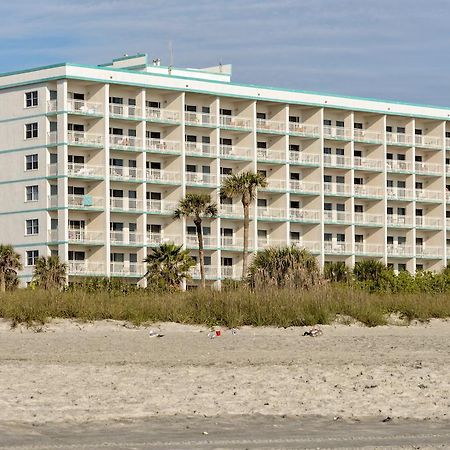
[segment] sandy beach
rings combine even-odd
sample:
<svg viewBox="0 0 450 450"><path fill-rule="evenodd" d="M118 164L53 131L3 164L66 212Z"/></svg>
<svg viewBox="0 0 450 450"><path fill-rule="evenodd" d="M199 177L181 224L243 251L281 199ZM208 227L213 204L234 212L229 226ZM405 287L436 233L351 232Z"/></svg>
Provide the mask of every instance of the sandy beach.
<svg viewBox="0 0 450 450"><path fill-rule="evenodd" d="M31 329L21 326L12 330L6 321L0 322L0 421L8 422L39 423L65 421L117 420L158 416L212 416L262 414L271 415L340 417L344 419L397 418L448 420L450 415L450 322L434 320L427 324L370 328L354 325L322 326L323 335L314 338L302 336L306 328L242 328L235 334L222 328L222 336L209 340L207 328L166 323L148 327L135 327L121 323L108 321L84 324L68 321L55 321L45 326ZM163 337L149 337L150 329L162 333Z"/></svg>

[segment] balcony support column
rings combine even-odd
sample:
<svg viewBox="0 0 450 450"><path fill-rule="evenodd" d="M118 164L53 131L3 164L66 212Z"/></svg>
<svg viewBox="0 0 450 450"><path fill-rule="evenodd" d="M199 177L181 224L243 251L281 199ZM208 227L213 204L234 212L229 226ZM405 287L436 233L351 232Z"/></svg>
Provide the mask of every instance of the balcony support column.
<svg viewBox="0 0 450 450"><path fill-rule="evenodd" d="M103 129L104 141L104 157L103 164L106 169L104 185L104 196L105 200L104 219L105 249L104 261L105 267L105 275L109 278L111 273L110 262L111 247L110 230L111 211L110 210L110 173L109 169L110 161L110 151L109 128L109 108L110 86L108 83L103 86L103 93L104 115L103 123L104 127Z"/></svg>

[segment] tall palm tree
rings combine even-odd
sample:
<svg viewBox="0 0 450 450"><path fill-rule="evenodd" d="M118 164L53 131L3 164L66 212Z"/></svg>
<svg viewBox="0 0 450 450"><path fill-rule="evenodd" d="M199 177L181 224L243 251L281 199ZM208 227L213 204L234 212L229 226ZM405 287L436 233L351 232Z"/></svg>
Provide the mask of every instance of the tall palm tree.
<svg viewBox="0 0 450 450"><path fill-rule="evenodd" d="M265 176L259 173L248 171L226 177L222 184L220 193L222 198L231 198L240 197L243 206L244 220L244 234L243 257L243 268L242 277L245 278L247 274L248 260L249 225L250 205L255 200L258 188L263 188L267 186L267 181Z"/></svg>
<svg viewBox="0 0 450 450"><path fill-rule="evenodd" d="M22 265L20 261L20 256L14 249L11 245L0 245L0 292L5 292L8 282L17 278L17 271L22 269Z"/></svg>
<svg viewBox="0 0 450 450"><path fill-rule="evenodd" d="M179 289L183 281L189 278L189 271L195 265L195 261L190 255L188 250L183 250L182 245L178 245L171 243L161 243L159 247L153 248L144 260L147 265L147 271L145 276L152 287L159 289L168 290Z"/></svg>
<svg viewBox="0 0 450 450"><path fill-rule="evenodd" d="M34 270L33 279L37 286L47 290L56 289L62 289L66 283L67 273L67 266L65 263L61 262L59 256L47 256L49 257L42 256L37 259Z"/></svg>
<svg viewBox="0 0 450 450"><path fill-rule="evenodd" d="M199 252L201 283L202 288L206 288L206 282L204 262L204 248L202 222L205 217L212 217L217 215L217 207L215 203L211 201L211 198L209 194L188 193L185 197L179 201L178 206L174 213L174 217L177 219L184 217L188 217L192 218L196 228L198 242Z"/></svg>

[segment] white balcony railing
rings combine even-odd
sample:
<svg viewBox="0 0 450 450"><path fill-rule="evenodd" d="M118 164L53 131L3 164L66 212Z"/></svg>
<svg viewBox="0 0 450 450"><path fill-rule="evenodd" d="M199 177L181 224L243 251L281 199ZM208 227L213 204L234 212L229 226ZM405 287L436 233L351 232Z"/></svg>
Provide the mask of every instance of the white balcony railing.
<svg viewBox="0 0 450 450"><path fill-rule="evenodd" d="M181 175L179 172L163 170L159 169L146 169L146 178L148 182L163 184L181 184Z"/></svg>
<svg viewBox="0 0 450 450"><path fill-rule="evenodd" d="M307 222L311 221L316 222L320 221L321 216L321 212L317 210L310 210L295 208L290 208L289 215L290 213L290 219L292 220L299 221L303 221Z"/></svg>
<svg viewBox="0 0 450 450"><path fill-rule="evenodd" d="M324 244L324 252L328 254L347 254L352 253L352 245L351 243L332 241L325 241Z"/></svg>
<svg viewBox="0 0 450 450"><path fill-rule="evenodd" d="M443 248L435 246L416 245L416 257L430 258L439 259L443 256Z"/></svg>
<svg viewBox="0 0 450 450"><path fill-rule="evenodd" d="M318 126L302 123L293 122L289 122L289 133L300 136L309 137L319 137L320 135L320 130Z"/></svg>
<svg viewBox="0 0 450 450"><path fill-rule="evenodd" d="M324 124L323 130L324 138L328 139L349 140L351 139L352 131L350 128L340 127L336 127L325 125Z"/></svg>
<svg viewBox="0 0 450 450"><path fill-rule="evenodd" d="M320 155L307 153L300 151L296 151L290 150L289 153L289 162L295 164L316 165L320 165Z"/></svg>
<svg viewBox="0 0 450 450"><path fill-rule="evenodd" d="M258 148L257 151L257 159L260 161L278 161L282 162L286 160L286 154L284 150L279 150L263 148Z"/></svg>
<svg viewBox="0 0 450 450"><path fill-rule="evenodd" d="M68 275L106 275L105 265L102 263L87 261L68 261Z"/></svg>
<svg viewBox="0 0 450 450"><path fill-rule="evenodd" d="M173 235L169 235L164 233L154 233L150 232L148 233L147 234L147 244L150 245L159 245L163 243L167 243L169 242L176 243L180 244L180 236Z"/></svg>
<svg viewBox="0 0 450 450"><path fill-rule="evenodd" d="M141 233L126 231L110 231L110 241L111 245L128 245L132 246L137 245L141 245L144 243L143 236Z"/></svg>
<svg viewBox="0 0 450 450"><path fill-rule="evenodd" d="M146 150L157 153L181 154L181 146L179 142L175 141L159 139L148 138L146 141Z"/></svg>
<svg viewBox="0 0 450 450"><path fill-rule="evenodd" d="M387 244L387 254L390 256L400 256L409 257L413 256L413 247L401 244Z"/></svg>
<svg viewBox="0 0 450 450"><path fill-rule="evenodd" d="M325 211L324 212L324 218L325 222L334 223L351 223L352 219L352 214L348 212L333 210L331 211L327 210Z"/></svg>
<svg viewBox="0 0 450 450"><path fill-rule="evenodd" d="M144 275L146 270L144 264L131 262L110 262L110 272L111 276L121 276L140 277Z"/></svg>
<svg viewBox="0 0 450 450"><path fill-rule="evenodd" d="M274 220L279 219L286 219L287 217L286 218L287 213L285 209L280 208L264 207L257 207L257 215L258 219L262 220L269 219L269 220L274 219Z"/></svg>
<svg viewBox="0 0 450 450"><path fill-rule="evenodd" d="M216 176L211 174L198 172L186 172L186 182L189 184L195 185L216 186L217 184L217 180Z"/></svg>
<svg viewBox="0 0 450 450"><path fill-rule="evenodd" d="M104 244L104 233L100 231L92 231L81 229L68 229L68 239L69 243L74 244Z"/></svg>
<svg viewBox="0 0 450 450"><path fill-rule="evenodd" d="M354 166L355 168L359 168L371 170L382 171L383 169L383 161L381 160L373 159L362 157L354 157Z"/></svg>
<svg viewBox="0 0 450 450"><path fill-rule="evenodd" d="M373 186L355 184L353 187L354 191L354 195L360 197L379 198L383 198L384 193L383 189L378 188Z"/></svg>
<svg viewBox="0 0 450 450"><path fill-rule="evenodd" d="M412 189L400 188L392 187L388 187L386 191L388 200L401 200L410 199L414 198L414 193Z"/></svg>
<svg viewBox="0 0 450 450"><path fill-rule="evenodd" d="M416 162L415 163L415 169L416 173L427 174L431 174L440 175L442 172L442 165L432 163Z"/></svg>
<svg viewBox="0 0 450 450"><path fill-rule="evenodd" d="M258 249L262 249L272 247L279 247L284 246L287 244L286 240L268 238L263 238L259 237L257 241L257 247Z"/></svg>
<svg viewBox="0 0 450 450"><path fill-rule="evenodd" d="M213 144L197 142L185 142L186 154L191 155L198 156L217 157L217 147Z"/></svg>
<svg viewBox="0 0 450 450"><path fill-rule="evenodd" d="M161 122L174 123L179 123L181 120L181 116L178 111L156 108L146 107L146 119L148 120Z"/></svg>
<svg viewBox="0 0 450 450"><path fill-rule="evenodd" d="M425 189L415 189L415 197L416 201L426 201L441 202L443 199L443 192L441 191Z"/></svg>
<svg viewBox="0 0 450 450"><path fill-rule="evenodd" d="M267 187L263 188L260 189L263 191L285 191L287 188L287 181L282 179L274 179L270 177L266 178L267 183Z"/></svg>
<svg viewBox="0 0 450 450"><path fill-rule="evenodd" d="M142 141L140 138L133 136L120 135L116 135L110 134L109 137L110 147L114 149L127 150L136 150L143 149Z"/></svg>
<svg viewBox="0 0 450 450"><path fill-rule="evenodd" d="M351 159L352 158L339 155L324 154L323 157L324 166L331 167L351 167Z"/></svg>
<svg viewBox="0 0 450 450"><path fill-rule="evenodd" d="M142 170L135 167L115 166L110 166L109 168L110 178L115 180L128 181L133 181L142 180L143 178L142 174Z"/></svg>
<svg viewBox="0 0 450 450"><path fill-rule="evenodd" d="M68 162L68 175L72 177L91 178L98 178L104 176L104 169L102 166L98 166L89 164L84 164Z"/></svg>
<svg viewBox="0 0 450 450"><path fill-rule="evenodd" d="M243 238L237 237L233 235L234 236L221 236L221 241L220 239L221 247L222 248L230 250L242 250L244 245L244 241ZM248 248L251 249L253 248L253 240L249 239L248 242Z"/></svg>
<svg viewBox="0 0 450 450"><path fill-rule="evenodd" d="M219 269L217 266L207 265L204 266L205 272L205 277L208 279L216 279L220 277L218 275ZM198 265L190 269L190 274L193 279L200 279L201 274L200 271L200 265Z"/></svg>
<svg viewBox="0 0 450 450"><path fill-rule="evenodd" d="M383 141L383 133L382 133L360 129L355 128L354 131L354 140L356 141L372 143L382 143Z"/></svg>
<svg viewBox="0 0 450 450"><path fill-rule="evenodd" d="M386 135L386 140L387 144L394 145L412 145L413 143L413 137L412 135L403 133L387 132Z"/></svg>
<svg viewBox="0 0 450 450"><path fill-rule="evenodd" d="M88 194L84 195L76 195L68 194L68 206L72 208L81 208L86 210L93 209L104 208L104 199L100 197L96 197Z"/></svg>
<svg viewBox="0 0 450 450"><path fill-rule="evenodd" d="M289 183L289 187L291 192L299 193L318 194L320 193L320 187L319 183L310 182L299 180L290 180Z"/></svg>
<svg viewBox="0 0 450 450"><path fill-rule="evenodd" d="M131 212L142 211L143 209L142 201L138 200L134 198L120 197L110 197L110 206L111 210L118 211L124 211Z"/></svg>
<svg viewBox="0 0 450 450"><path fill-rule="evenodd" d="M387 214L386 219L387 217L387 225L389 226L402 227L412 227L413 223L413 221L412 217L404 215L401 215Z"/></svg>
<svg viewBox="0 0 450 450"><path fill-rule="evenodd" d="M424 148L428 148L441 149L442 147L442 139L438 137L429 136L421 135L415 135L414 137L414 141L416 146Z"/></svg>
<svg viewBox="0 0 450 450"><path fill-rule="evenodd" d="M321 251L321 243L316 241L306 241L302 239L291 239L291 244L296 246L300 248L304 248L308 250L313 253L320 253Z"/></svg>
<svg viewBox="0 0 450 450"><path fill-rule="evenodd" d="M147 200L147 212L160 214L171 215L173 214L177 206L177 202L173 202L164 200Z"/></svg>
<svg viewBox="0 0 450 450"><path fill-rule="evenodd" d="M52 99L47 101L47 112L56 112L57 110L57 101L56 99Z"/></svg>
<svg viewBox="0 0 450 450"><path fill-rule="evenodd" d="M186 111L184 116L186 125L205 126L217 126L217 118L215 115L208 113L196 112L192 112Z"/></svg>
<svg viewBox="0 0 450 450"><path fill-rule="evenodd" d="M351 195L351 186L347 184L341 183L324 182L323 184L324 190L324 194L327 195Z"/></svg>
<svg viewBox="0 0 450 450"><path fill-rule="evenodd" d="M251 121L250 119L235 117L237 116L220 115L219 117L220 125L221 127L228 128L248 130L251 129Z"/></svg>
<svg viewBox="0 0 450 450"><path fill-rule="evenodd" d="M281 121L276 121L267 119L263 119L257 118L256 121L256 128L258 131L265 132L269 131L270 132L286 132L286 123Z"/></svg>
<svg viewBox="0 0 450 450"><path fill-rule="evenodd" d="M389 159L386 161L386 165L387 171L392 172L412 172L413 170L413 164L409 162L401 160L395 160Z"/></svg>
<svg viewBox="0 0 450 450"><path fill-rule="evenodd" d="M379 255L381 256L384 252L384 248L382 245L374 244L370 244L358 242L356 242L355 245L355 253L361 255Z"/></svg>
<svg viewBox="0 0 450 450"><path fill-rule="evenodd" d="M373 225L378 226L383 226L384 221L384 217L381 215L372 214L364 213L357 213L355 212L354 216L354 220L356 224L360 225L373 226Z"/></svg>
<svg viewBox="0 0 450 450"><path fill-rule="evenodd" d="M236 218L236 217L240 218L243 217L243 209L242 205L238 204L220 204L219 207L219 213L221 217Z"/></svg>
<svg viewBox="0 0 450 450"><path fill-rule="evenodd" d="M71 99L67 99L67 108L69 113L75 114L90 115L94 115L98 116L103 114L103 105L100 103L83 100Z"/></svg>
<svg viewBox="0 0 450 450"><path fill-rule="evenodd" d="M217 241L216 237L209 235L203 235L203 244L204 248L216 248L217 246ZM187 234L186 237L186 245L190 248L198 248L198 241L197 234Z"/></svg>
<svg viewBox="0 0 450 450"><path fill-rule="evenodd" d="M67 136L69 145L92 146L96 147L101 146L104 144L103 135L80 131L68 131Z"/></svg>
<svg viewBox="0 0 450 450"><path fill-rule="evenodd" d="M221 278L224 279L232 279L237 280L242 278L242 268L237 266L222 266L221 269Z"/></svg>
<svg viewBox="0 0 450 450"><path fill-rule="evenodd" d="M248 148L231 145L220 145L220 155L222 158L243 159L252 159L252 149Z"/></svg>
<svg viewBox="0 0 450 450"><path fill-rule="evenodd" d="M116 118L131 119L142 118L142 109L134 105L128 105L109 103L109 111L110 117Z"/></svg>
<svg viewBox="0 0 450 450"><path fill-rule="evenodd" d="M441 228L442 220L438 218L432 217L430 217L416 216L415 221L417 227L432 228L440 229Z"/></svg>

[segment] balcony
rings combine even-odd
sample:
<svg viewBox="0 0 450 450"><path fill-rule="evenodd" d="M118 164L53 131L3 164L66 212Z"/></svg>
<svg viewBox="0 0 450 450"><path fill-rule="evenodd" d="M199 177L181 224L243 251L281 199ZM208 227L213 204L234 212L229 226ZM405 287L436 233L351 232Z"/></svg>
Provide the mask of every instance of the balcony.
<svg viewBox="0 0 450 450"><path fill-rule="evenodd" d="M186 180L186 184L193 185L205 187L217 187L217 180L216 176L208 173L194 172L185 172Z"/></svg>
<svg viewBox="0 0 450 450"><path fill-rule="evenodd" d="M116 231L110 231L110 244L114 246L141 246L144 244L143 235L139 233L134 232Z"/></svg>
<svg viewBox="0 0 450 450"><path fill-rule="evenodd" d="M258 238L257 243L257 250L262 249L274 247L279 247L288 245L286 240L267 238Z"/></svg>
<svg viewBox="0 0 450 450"><path fill-rule="evenodd" d="M259 161L278 162L285 162L286 160L286 154L284 150L280 150L259 148L257 150L257 160Z"/></svg>
<svg viewBox="0 0 450 450"><path fill-rule="evenodd" d="M150 121L158 122L162 123L177 124L181 122L181 114L177 111L158 108L154 108L146 107L146 119Z"/></svg>
<svg viewBox="0 0 450 450"><path fill-rule="evenodd" d="M170 235L168 235L164 233L153 233L149 232L151 233L147 233L147 245L153 246L171 242L174 243L178 243L180 246L180 236Z"/></svg>
<svg viewBox="0 0 450 450"><path fill-rule="evenodd" d="M263 207L257 207L257 216L259 220L286 220L287 211L286 210L281 208Z"/></svg>
<svg viewBox="0 0 450 450"><path fill-rule="evenodd" d="M243 217L243 209L242 205L238 204L220 204L219 207L219 215L223 218L237 218L242 219Z"/></svg>
<svg viewBox="0 0 450 450"><path fill-rule="evenodd" d="M98 210L104 208L104 199L101 197L96 197L88 194L84 195L76 195L68 194L68 204L69 208L74 209L82 209L86 211L89 210Z"/></svg>
<svg viewBox="0 0 450 450"><path fill-rule="evenodd" d="M355 128L354 131L354 140L360 142L368 143L379 144L383 142L383 133L382 133L360 129Z"/></svg>
<svg viewBox="0 0 450 450"><path fill-rule="evenodd" d="M220 145L220 157L226 159L241 159L245 160L252 159L252 149L248 148L230 145Z"/></svg>
<svg viewBox="0 0 450 450"><path fill-rule="evenodd" d="M231 279L238 280L242 278L242 268L237 266L222 266L221 269L221 278L224 279Z"/></svg>
<svg viewBox="0 0 450 450"><path fill-rule="evenodd" d="M355 197L366 198L383 198L384 193L383 189L378 188L376 187L365 185L361 185L355 184L353 187Z"/></svg>
<svg viewBox="0 0 450 450"><path fill-rule="evenodd" d="M324 166L328 167L339 168L350 168L351 166L351 159L352 158L339 155L335 155L325 154L323 156L323 160Z"/></svg>
<svg viewBox="0 0 450 450"><path fill-rule="evenodd" d="M164 200L147 200L147 211L148 213L164 215L172 215L177 207L177 202L173 202Z"/></svg>
<svg viewBox="0 0 450 450"><path fill-rule="evenodd" d="M445 194L446 202L449 203L450 201L450 192L448 191L447 190Z"/></svg>
<svg viewBox="0 0 450 450"><path fill-rule="evenodd" d="M143 180L143 175L142 170L134 167L116 166L109 166L109 172L111 181L139 182L139 181Z"/></svg>
<svg viewBox="0 0 450 450"><path fill-rule="evenodd" d="M320 166L320 155L314 154L305 153L300 151L291 151L293 150L289 151L289 163L294 164L312 166Z"/></svg>
<svg viewBox="0 0 450 450"><path fill-rule="evenodd" d="M337 224L351 224L352 220L352 214L348 212L340 211L335 211L337 210L331 211L327 210L325 211L324 212L324 220L326 223Z"/></svg>
<svg viewBox="0 0 450 450"><path fill-rule="evenodd" d="M259 189L262 191L281 192L282 192L286 191L287 185L287 181L282 179L273 179L269 177L265 180L267 180L267 187Z"/></svg>
<svg viewBox="0 0 450 450"><path fill-rule="evenodd" d="M379 171L383 171L383 161L381 160L365 158L366 157L354 157L354 166L356 170L360 169L362 170Z"/></svg>
<svg viewBox="0 0 450 450"><path fill-rule="evenodd" d="M208 143L192 142L185 142L186 154L192 156L210 157L213 158L217 157L217 146Z"/></svg>
<svg viewBox="0 0 450 450"><path fill-rule="evenodd" d="M56 131L52 131L47 133L47 145L53 145L57 144L57 133Z"/></svg>
<svg viewBox="0 0 450 450"><path fill-rule="evenodd" d="M205 272L205 278L210 280L214 278L214 280L219 278L218 274L219 268L216 266L206 265L204 266ZM200 279L201 277L200 269L200 265L198 265L190 269L190 274L193 279Z"/></svg>
<svg viewBox="0 0 450 450"><path fill-rule="evenodd" d="M241 238L234 236L221 236L221 248L225 250L231 250L242 251L244 246L244 242L243 238ZM248 248L250 252L253 247L253 240L249 239L248 242Z"/></svg>
<svg viewBox="0 0 450 450"><path fill-rule="evenodd" d="M442 202L443 200L443 193L442 191L423 189L416 189L415 192L415 197L416 201L421 202Z"/></svg>
<svg viewBox="0 0 450 450"><path fill-rule="evenodd" d="M134 198L120 197L110 197L110 208L112 212L122 212L139 213L143 212L143 208L142 201L138 200Z"/></svg>
<svg viewBox="0 0 450 450"><path fill-rule="evenodd" d="M294 221L309 222L317 223L320 222L321 214L321 212L317 210L308 210L296 208L290 208L289 214L290 220Z"/></svg>
<svg viewBox="0 0 450 450"><path fill-rule="evenodd" d="M176 141L157 139L152 139L148 138L146 141L146 150L153 153L170 154L181 154L181 147L180 143Z"/></svg>
<svg viewBox="0 0 450 450"><path fill-rule="evenodd" d="M383 245L374 244L360 243L356 242L358 243L355 243L355 254L359 255L368 256L383 256L384 250L384 249Z"/></svg>
<svg viewBox="0 0 450 450"><path fill-rule="evenodd" d="M387 214L387 226L390 227L395 227L410 228L413 226L413 222L412 217L404 215L397 215Z"/></svg>
<svg viewBox="0 0 450 450"><path fill-rule="evenodd" d="M289 122L289 133L296 136L317 138L320 137L320 128L317 126L308 124L293 122Z"/></svg>
<svg viewBox="0 0 450 450"><path fill-rule="evenodd" d="M412 200L414 197L414 193L412 189L389 187L388 187L386 191L388 201L389 200L400 200L398 201Z"/></svg>
<svg viewBox="0 0 450 450"><path fill-rule="evenodd" d="M326 125L324 125L323 128L323 134L325 139L342 140L351 140L352 132L353 131L349 128L341 127L334 127Z"/></svg>
<svg viewBox="0 0 450 450"><path fill-rule="evenodd" d="M286 131L286 123L284 122L271 120L267 119L263 119L257 118L256 121L256 128L258 132L268 133L285 133Z"/></svg>
<svg viewBox="0 0 450 450"><path fill-rule="evenodd" d="M69 145L79 146L94 147L102 147L104 143L103 135L79 131L67 131L67 137Z"/></svg>
<svg viewBox="0 0 450 450"><path fill-rule="evenodd" d="M110 262L110 275L114 277L143 277L146 272L146 269L144 264L135 263L131 262Z"/></svg>
<svg viewBox="0 0 450 450"><path fill-rule="evenodd" d="M324 182L323 185L324 191L324 195L335 196L350 196L351 194L351 186L347 184L342 183L338 183Z"/></svg>
<svg viewBox="0 0 450 450"><path fill-rule="evenodd" d="M415 220L416 226L416 227L423 228L437 229L441 229L441 225L442 221L438 218L430 217L416 216Z"/></svg>
<svg viewBox="0 0 450 450"><path fill-rule="evenodd" d="M214 236L208 235L203 235L203 245L205 249L213 249L217 248L217 240ZM197 249L199 248L197 234L187 234L186 237L186 246L189 248L193 248Z"/></svg>
<svg viewBox="0 0 450 450"><path fill-rule="evenodd" d="M142 151L143 147L142 140L134 136L114 135L110 134L109 137L110 148L112 149L130 151Z"/></svg>
<svg viewBox="0 0 450 450"><path fill-rule="evenodd" d="M68 240L69 244L92 245L104 245L105 241L103 232L95 231L90 231L82 229L68 229Z"/></svg>
<svg viewBox="0 0 450 450"><path fill-rule="evenodd" d="M109 113L111 118L128 119L134 120L142 118L142 109L134 105L129 105L117 104L109 103Z"/></svg>
<svg viewBox="0 0 450 450"><path fill-rule="evenodd" d="M442 174L442 165L430 163L419 162L415 162L415 170L417 174L431 175L435 175L438 176Z"/></svg>
<svg viewBox="0 0 450 450"><path fill-rule="evenodd" d="M68 173L69 177L76 178L99 179L104 178L104 168L101 166L92 165L88 164L80 164L68 162Z"/></svg>
<svg viewBox="0 0 450 450"><path fill-rule="evenodd" d="M290 180L289 183L289 188L292 193L303 194L309 194L316 195L320 194L320 185L317 183L309 182L298 180Z"/></svg>
<svg viewBox="0 0 450 450"><path fill-rule="evenodd" d="M441 138L429 136L419 135L415 135L414 138L415 146L418 147L425 148L438 149L442 149L443 145L442 140Z"/></svg>
<svg viewBox="0 0 450 450"><path fill-rule="evenodd" d="M321 244L320 242L312 241L306 241L302 239L297 239L299 240L291 240L291 245L295 245L296 247L303 248L315 254L320 254L321 252Z"/></svg>
<svg viewBox="0 0 450 450"><path fill-rule="evenodd" d="M430 246L432 247L421 245L416 245L416 257L421 258L437 259L441 259L443 256L443 248L435 246Z"/></svg>
<svg viewBox="0 0 450 450"><path fill-rule="evenodd" d="M404 245L402 244L387 244L387 254L388 256L401 257L412 257L413 255L413 247Z"/></svg>
<svg viewBox="0 0 450 450"><path fill-rule="evenodd" d="M351 254L352 252L352 245L351 243L330 241L325 241L324 244L324 250L325 254L334 254L338 255Z"/></svg>
<svg viewBox="0 0 450 450"><path fill-rule="evenodd" d="M72 114L92 116L103 116L103 105L100 103L82 100L68 99L67 102L67 107L68 113Z"/></svg>
<svg viewBox="0 0 450 450"><path fill-rule="evenodd" d="M106 274L105 265L102 263L86 261L68 261L68 276L74 275L87 276L105 276Z"/></svg>
<svg viewBox="0 0 450 450"><path fill-rule="evenodd" d="M413 171L413 165L412 163L400 160L389 160L389 158L386 162L386 167L388 172L392 172L409 173Z"/></svg>
<svg viewBox="0 0 450 450"><path fill-rule="evenodd" d="M220 126L223 128L228 128L247 131L251 130L252 126L250 119L240 118L235 116L221 115L220 114L219 119Z"/></svg>
<svg viewBox="0 0 450 450"><path fill-rule="evenodd" d="M177 185L181 184L181 176L180 172L162 170L160 169L146 169L146 176L147 182L151 183L160 184L169 184L173 185L173 184Z"/></svg>
<svg viewBox="0 0 450 450"><path fill-rule="evenodd" d="M185 124L190 126L211 127L217 127L217 118L215 115L208 113L196 112L192 112L186 111L184 115L185 119Z"/></svg>
<svg viewBox="0 0 450 450"><path fill-rule="evenodd" d="M359 213L355 212L354 215L354 220L355 224L362 226L376 226L380 227L383 226L384 222L384 216L380 215L364 213Z"/></svg>
<svg viewBox="0 0 450 450"><path fill-rule="evenodd" d="M386 135L386 143L389 145L411 146L412 146L413 142L413 136L408 134L402 133L387 132Z"/></svg>
<svg viewBox="0 0 450 450"><path fill-rule="evenodd" d="M52 112L56 112L57 110L57 100L53 99L47 101L47 111L48 113Z"/></svg>

